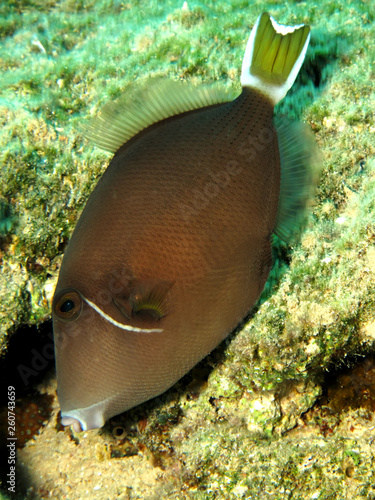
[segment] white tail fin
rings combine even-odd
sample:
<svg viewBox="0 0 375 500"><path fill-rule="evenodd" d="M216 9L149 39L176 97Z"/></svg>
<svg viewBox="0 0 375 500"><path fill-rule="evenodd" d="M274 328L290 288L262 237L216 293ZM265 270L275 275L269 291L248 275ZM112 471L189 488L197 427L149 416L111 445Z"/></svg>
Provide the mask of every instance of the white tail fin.
<svg viewBox="0 0 375 500"><path fill-rule="evenodd" d="M278 23L267 13L263 13L258 18L250 34L243 61L241 79L241 86L255 88L270 97L274 104L280 101L286 94L294 82L304 60L310 37L310 27L306 25L287 26Z"/></svg>

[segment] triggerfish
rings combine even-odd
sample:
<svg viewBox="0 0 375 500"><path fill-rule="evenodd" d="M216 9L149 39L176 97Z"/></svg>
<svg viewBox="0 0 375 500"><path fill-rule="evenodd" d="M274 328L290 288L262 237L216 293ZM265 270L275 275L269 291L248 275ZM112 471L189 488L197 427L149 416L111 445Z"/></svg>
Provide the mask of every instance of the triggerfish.
<svg viewBox="0 0 375 500"><path fill-rule="evenodd" d="M263 289L272 266L271 240L274 234L287 241L316 183L315 148L304 130L293 125L274 126L274 106L286 95L302 65L310 38L310 29L307 25L288 26L277 23L269 14L263 13L255 23L246 46L241 75L242 92L236 97L220 86L194 85L155 78L104 107L86 127L88 134L97 145L115 154L88 200L65 252L52 305L58 390L63 425L71 425L77 431L99 428L110 418L164 392L220 343L254 307Z"/></svg>

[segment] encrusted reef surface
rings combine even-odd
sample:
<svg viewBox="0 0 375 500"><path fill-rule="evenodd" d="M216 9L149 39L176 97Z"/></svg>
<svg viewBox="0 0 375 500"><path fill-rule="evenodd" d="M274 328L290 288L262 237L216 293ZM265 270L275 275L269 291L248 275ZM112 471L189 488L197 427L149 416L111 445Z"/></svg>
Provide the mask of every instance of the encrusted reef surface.
<svg viewBox="0 0 375 500"><path fill-rule="evenodd" d="M374 12L369 1L343 2L208 2L86 0L23 0L0 5L0 122L1 159L0 208L0 317L3 366L7 368L8 347L24 325L38 325L49 319L50 301L64 249L82 208L111 157L87 143L78 130L84 119L98 110L105 102L120 95L132 81L156 74L200 82L220 81L238 89L242 55L250 28L261 11L269 11L280 23L311 23L313 30L310 48L296 85L278 111L308 122L314 132L324 160L322 177L306 227L295 244L275 248L275 267L259 305L245 325L166 394L108 422L102 430L78 434L60 427L53 375L38 386L39 397L21 385L50 362L49 337L33 351L33 366L22 361L22 372L14 383L12 370L8 372L7 385L15 385L21 399L16 420L20 438L18 450L17 489L20 498L215 499L375 499L375 309L375 171Z"/></svg>

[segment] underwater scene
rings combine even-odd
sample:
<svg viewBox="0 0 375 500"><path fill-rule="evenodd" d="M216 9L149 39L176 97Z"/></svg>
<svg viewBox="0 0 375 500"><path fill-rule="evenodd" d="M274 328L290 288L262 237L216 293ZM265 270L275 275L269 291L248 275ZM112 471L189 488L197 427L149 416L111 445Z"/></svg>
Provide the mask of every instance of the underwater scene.
<svg viewBox="0 0 375 500"><path fill-rule="evenodd" d="M0 421L0 499L233 500L238 499L375 500L375 15L371 1L239 1L8 0L0 3L0 362L1 384Z"/></svg>

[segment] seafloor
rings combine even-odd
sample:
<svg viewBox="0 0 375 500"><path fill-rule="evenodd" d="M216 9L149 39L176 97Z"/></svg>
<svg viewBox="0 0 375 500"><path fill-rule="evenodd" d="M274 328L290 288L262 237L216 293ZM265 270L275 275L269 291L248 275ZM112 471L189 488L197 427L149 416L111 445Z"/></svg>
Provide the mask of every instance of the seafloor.
<svg viewBox="0 0 375 500"><path fill-rule="evenodd" d="M1 174L0 191L0 312L2 363L0 367L8 385L17 386L18 463L17 482L18 498L99 499L375 499L375 310L375 122L375 35L374 12L371 0L304 2L206 2L87 0L9 0L0 4L0 142ZM81 124L107 101L120 95L134 80L155 75L201 83L219 81L238 90L242 56L250 28L261 11L269 11L280 23L310 23L313 36L304 66L291 94L277 110L309 123L321 150L325 166L308 222L297 243L275 249L276 264L260 305L249 322L166 394L116 418L99 431L76 434L59 426L54 374L42 377L51 360L50 301L64 249L82 208L110 157L87 142L79 131ZM6 414L3 410L1 428L6 433ZM6 467L2 472L3 487L6 492Z"/></svg>

